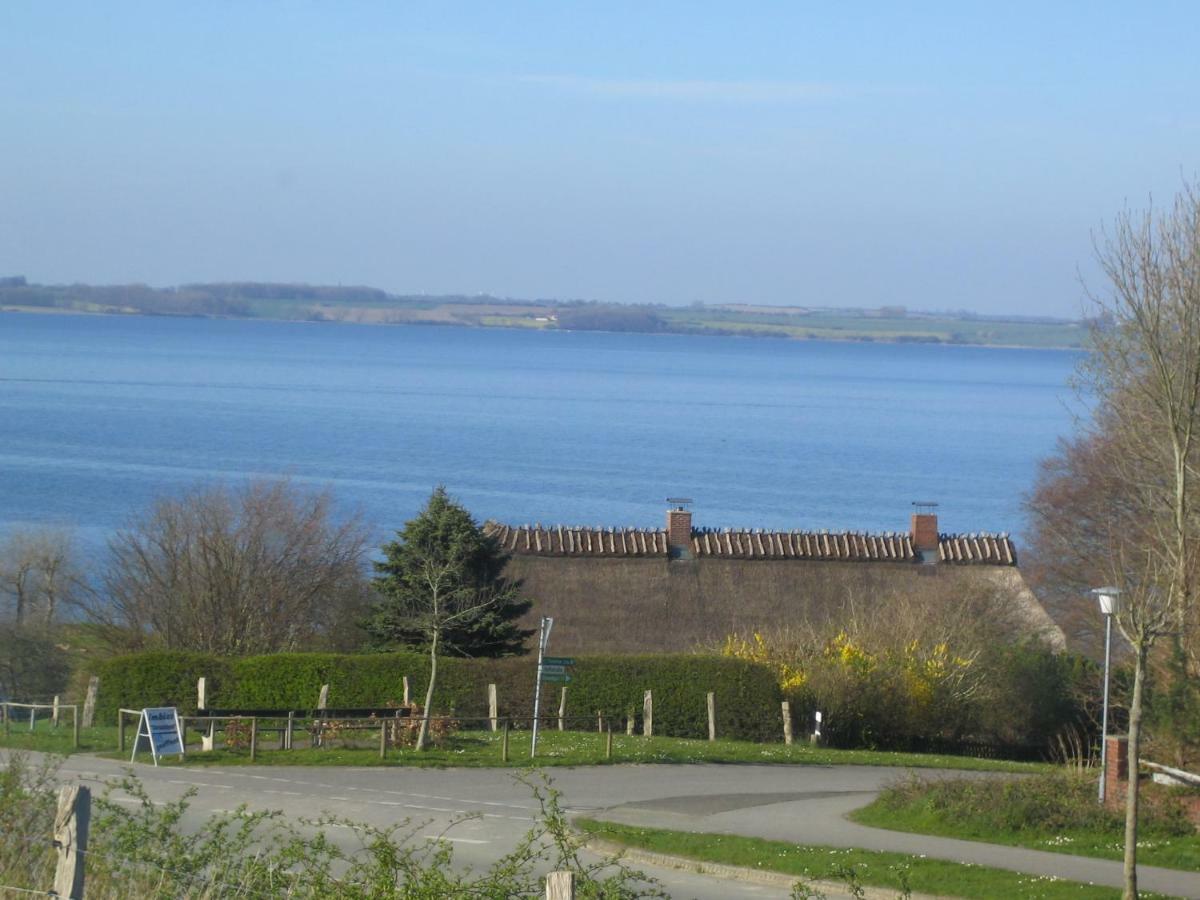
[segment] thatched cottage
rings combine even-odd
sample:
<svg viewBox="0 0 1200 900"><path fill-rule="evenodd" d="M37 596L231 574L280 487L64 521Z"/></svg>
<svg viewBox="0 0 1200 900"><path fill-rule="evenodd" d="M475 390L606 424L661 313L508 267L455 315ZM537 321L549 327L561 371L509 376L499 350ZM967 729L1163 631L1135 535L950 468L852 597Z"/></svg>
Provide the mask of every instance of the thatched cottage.
<svg viewBox="0 0 1200 900"><path fill-rule="evenodd" d="M1036 635L1058 649L1064 646L1064 635L1027 586L1017 566L1017 552L1008 534L940 534L934 504L920 504L906 533L878 533L710 529L694 527L690 510L679 504L668 510L664 529L512 526L489 521L483 527L511 557L505 574L522 581L524 595L535 601L527 624L535 625L539 616L553 616L555 653L681 651L717 644L730 634L761 630L799 620L844 615L847 598L878 604L937 596L943 599L986 591L1007 608L1018 631Z"/></svg>

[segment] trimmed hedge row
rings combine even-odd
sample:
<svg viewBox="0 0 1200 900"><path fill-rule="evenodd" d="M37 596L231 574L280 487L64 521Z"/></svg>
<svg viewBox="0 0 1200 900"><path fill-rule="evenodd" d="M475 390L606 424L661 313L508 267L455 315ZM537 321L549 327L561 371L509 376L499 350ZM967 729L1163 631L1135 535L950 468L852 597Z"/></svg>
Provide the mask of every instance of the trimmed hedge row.
<svg viewBox="0 0 1200 900"><path fill-rule="evenodd" d="M402 699L402 676L409 677L411 699L422 702L428 676L428 656L413 653L359 654L302 653L233 658L186 652L151 652L109 659L96 668L101 680L97 706L98 721L114 722L119 707L176 706L185 714L195 713L197 678L206 676L210 706L229 708L303 708L315 706L321 685L330 684L329 706L380 706ZM679 655L579 656L568 690L566 716L594 716L597 711L620 721L633 712L640 721L644 690L654 690L654 733L668 736L697 737L707 736L706 692L715 692L718 736L761 741L779 739L781 694L772 670L758 663L714 656ZM440 659L434 710L466 718L487 716L487 684L497 684L500 715L521 719L532 715L536 663L529 657L487 660ZM547 684L543 692L543 714L557 713L559 685Z"/></svg>

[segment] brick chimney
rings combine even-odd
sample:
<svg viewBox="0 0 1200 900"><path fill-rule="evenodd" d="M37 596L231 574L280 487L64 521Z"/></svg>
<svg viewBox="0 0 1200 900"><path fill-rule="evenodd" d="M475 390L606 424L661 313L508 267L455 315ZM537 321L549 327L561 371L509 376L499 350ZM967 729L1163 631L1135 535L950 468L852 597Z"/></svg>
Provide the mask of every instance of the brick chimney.
<svg viewBox="0 0 1200 900"><path fill-rule="evenodd" d="M666 523L667 533L667 541L673 556L690 554L692 539L692 512L685 506L692 501L686 498L668 498L668 502L674 504L673 508L668 510Z"/></svg>
<svg viewBox="0 0 1200 900"><path fill-rule="evenodd" d="M914 548L917 552L936 551L939 546L939 540L938 519L935 511L938 504L930 502L913 502L914 511L911 517L911 529L910 533Z"/></svg>

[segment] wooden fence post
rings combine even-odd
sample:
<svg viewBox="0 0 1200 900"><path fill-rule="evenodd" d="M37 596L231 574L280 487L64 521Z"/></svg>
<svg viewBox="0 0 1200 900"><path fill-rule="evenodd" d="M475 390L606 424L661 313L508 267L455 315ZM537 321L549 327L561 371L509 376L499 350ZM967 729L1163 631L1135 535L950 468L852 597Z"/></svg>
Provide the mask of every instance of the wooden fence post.
<svg viewBox="0 0 1200 900"><path fill-rule="evenodd" d="M558 709L558 729L560 732L564 731L564 718L566 706L567 686L561 687L560 702Z"/></svg>
<svg viewBox="0 0 1200 900"><path fill-rule="evenodd" d="M781 707L783 723L784 744L790 746L793 742L793 725L789 701L783 701Z"/></svg>
<svg viewBox="0 0 1200 900"><path fill-rule="evenodd" d="M546 874L546 900L575 900L574 875L573 871L557 871Z"/></svg>
<svg viewBox="0 0 1200 900"><path fill-rule="evenodd" d="M98 676L92 676L89 681L84 704L82 723L82 728L91 728L94 724L95 708L100 680Z"/></svg>
<svg viewBox="0 0 1200 900"><path fill-rule="evenodd" d="M502 744L502 762L509 762L509 740L510 724L508 719L506 718L503 723Z"/></svg>
<svg viewBox="0 0 1200 900"><path fill-rule="evenodd" d="M251 717L250 722L250 761L253 762L256 760L257 748L257 717Z"/></svg>
<svg viewBox="0 0 1200 900"><path fill-rule="evenodd" d="M626 719L626 732L627 736L632 736L635 731L635 714L631 710Z"/></svg>
<svg viewBox="0 0 1200 900"><path fill-rule="evenodd" d="M611 723L607 727L606 742L606 759L612 759L613 741L613 735Z"/></svg>
<svg viewBox="0 0 1200 900"><path fill-rule="evenodd" d="M402 679L403 703L404 706L410 706L410 688L408 676L403 676Z"/></svg>
<svg viewBox="0 0 1200 900"><path fill-rule="evenodd" d="M201 741L201 750L205 752L213 751L215 744L215 736L216 724L213 720L202 726ZM206 677L198 677L197 688L197 708L207 711L209 708Z"/></svg>
<svg viewBox="0 0 1200 900"><path fill-rule="evenodd" d="M56 729L59 727L60 721L60 699L59 695L54 695L52 706L52 727Z"/></svg>
<svg viewBox="0 0 1200 900"><path fill-rule="evenodd" d="M74 749L79 749L80 745L79 709L77 705L71 705L73 716L73 745Z"/></svg>
<svg viewBox="0 0 1200 900"><path fill-rule="evenodd" d="M490 728L494 734L499 728L498 715L498 702L497 687L495 683L489 683L488 688L488 700Z"/></svg>
<svg viewBox="0 0 1200 900"><path fill-rule="evenodd" d="M643 715L643 735L646 737L652 737L653 731L653 703L652 690L647 690L644 692Z"/></svg>
<svg viewBox="0 0 1200 900"><path fill-rule="evenodd" d="M323 711L328 708L328 697L330 685L328 684L323 684L320 690L317 706L317 709Z"/></svg>
<svg viewBox="0 0 1200 900"><path fill-rule="evenodd" d="M715 741L716 737L715 698L715 692L708 692L706 698L708 721L708 741Z"/></svg>
<svg viewBox="0 0 1200 900"><path fill-rule="evenodd" d="M285 735L285 749L289 750L293 750L294 711L289 711L288 713L286 730Z"/></svg>
<svg viewBox="0 0 1200 900"><path fill-rule="evenodd" d="M119 752L124 753L126 743L125 738L125 714L123 709L118 709L118 746Z"/></svg>
<svg viewBox="0 0 1200 900"><path fill-rule="evenodd" d="M57 864L52 894L59 897L82 900L84 893L85 864L90 816L90 788L78 785L67 785L60 790L54 826L53 840L57 851Z"/></svg>
<svg viewBox="0 0 1200 900"><path fill-rule="evenodd" d="M386 758L387 742L387 730L388 726L386 720L381 726L379 749L379 756L381 760Z"/></svg>
<svg viewBox="0 0 1200 900"><path fill-rule="evenodd" d="M36 706L31 704L30 709L30 730L31 732L35 730L36 716Z"/></svg>
<svg viewBox="0 0 1200 900"><path fill-rule="evenodd" d="M601 710L596 710L597 720L597 729L598 733L603 733L604 729L604 724L603 715Z"/></svg>

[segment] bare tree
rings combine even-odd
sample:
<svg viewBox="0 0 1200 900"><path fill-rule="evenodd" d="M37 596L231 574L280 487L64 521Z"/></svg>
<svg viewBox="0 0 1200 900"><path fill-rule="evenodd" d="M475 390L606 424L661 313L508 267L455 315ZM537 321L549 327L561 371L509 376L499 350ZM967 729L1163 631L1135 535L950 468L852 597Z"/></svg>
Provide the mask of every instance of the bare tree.
<svg viewBox="0 0 1200 900"><path fill-rule="evenodd" d="M1195 556L1200 530L1193 504L1197 475L1197 440L1200 429L1200 198L1194 185L1186 185L1165 213L1123 211L1096 243L1096 255L1107 282L1105 292L1091 295L1101 314L1094 332L1095 349L1085 373L1101 404L1097 421L1104 429L1108 466L1120 484L1122 501L1135 505L1139 524L1129 532L1114 526L1109 535L1111 574L1125 591L1125 602L1117 624L1134 649L1135 677L1129 712L1129 788L1126 801L1125 871L1124 898L1137 897L1136 847L1139 794L1137 778L1141 739L1142 701L1150 649L1161 636L1195 626Z"/></svg>
<svg viewBox="0 0 1200 900"><path fill-rule="evenodd" d="M77 561L70 533L62 529L43 528L13 531L0 544L0 594L8 598L14 623L18 628L32 624L47 626L53 624L62 607L79 599L84 587L80 566Z"/></svg>
<svg viewBox="0 0 1200 900"><path fill-rule="evenodd" d="M149 645L232 654L263 653L307 648L318 642L347 607L360 608L365 576L366 535L356 520L335 523L330 493L305 493L285 481L253 481L239 487L198 488L177 497L163 498L111 539L100 604L93 604L93 616L110 627L118 642L132 648Z"/></svg>

